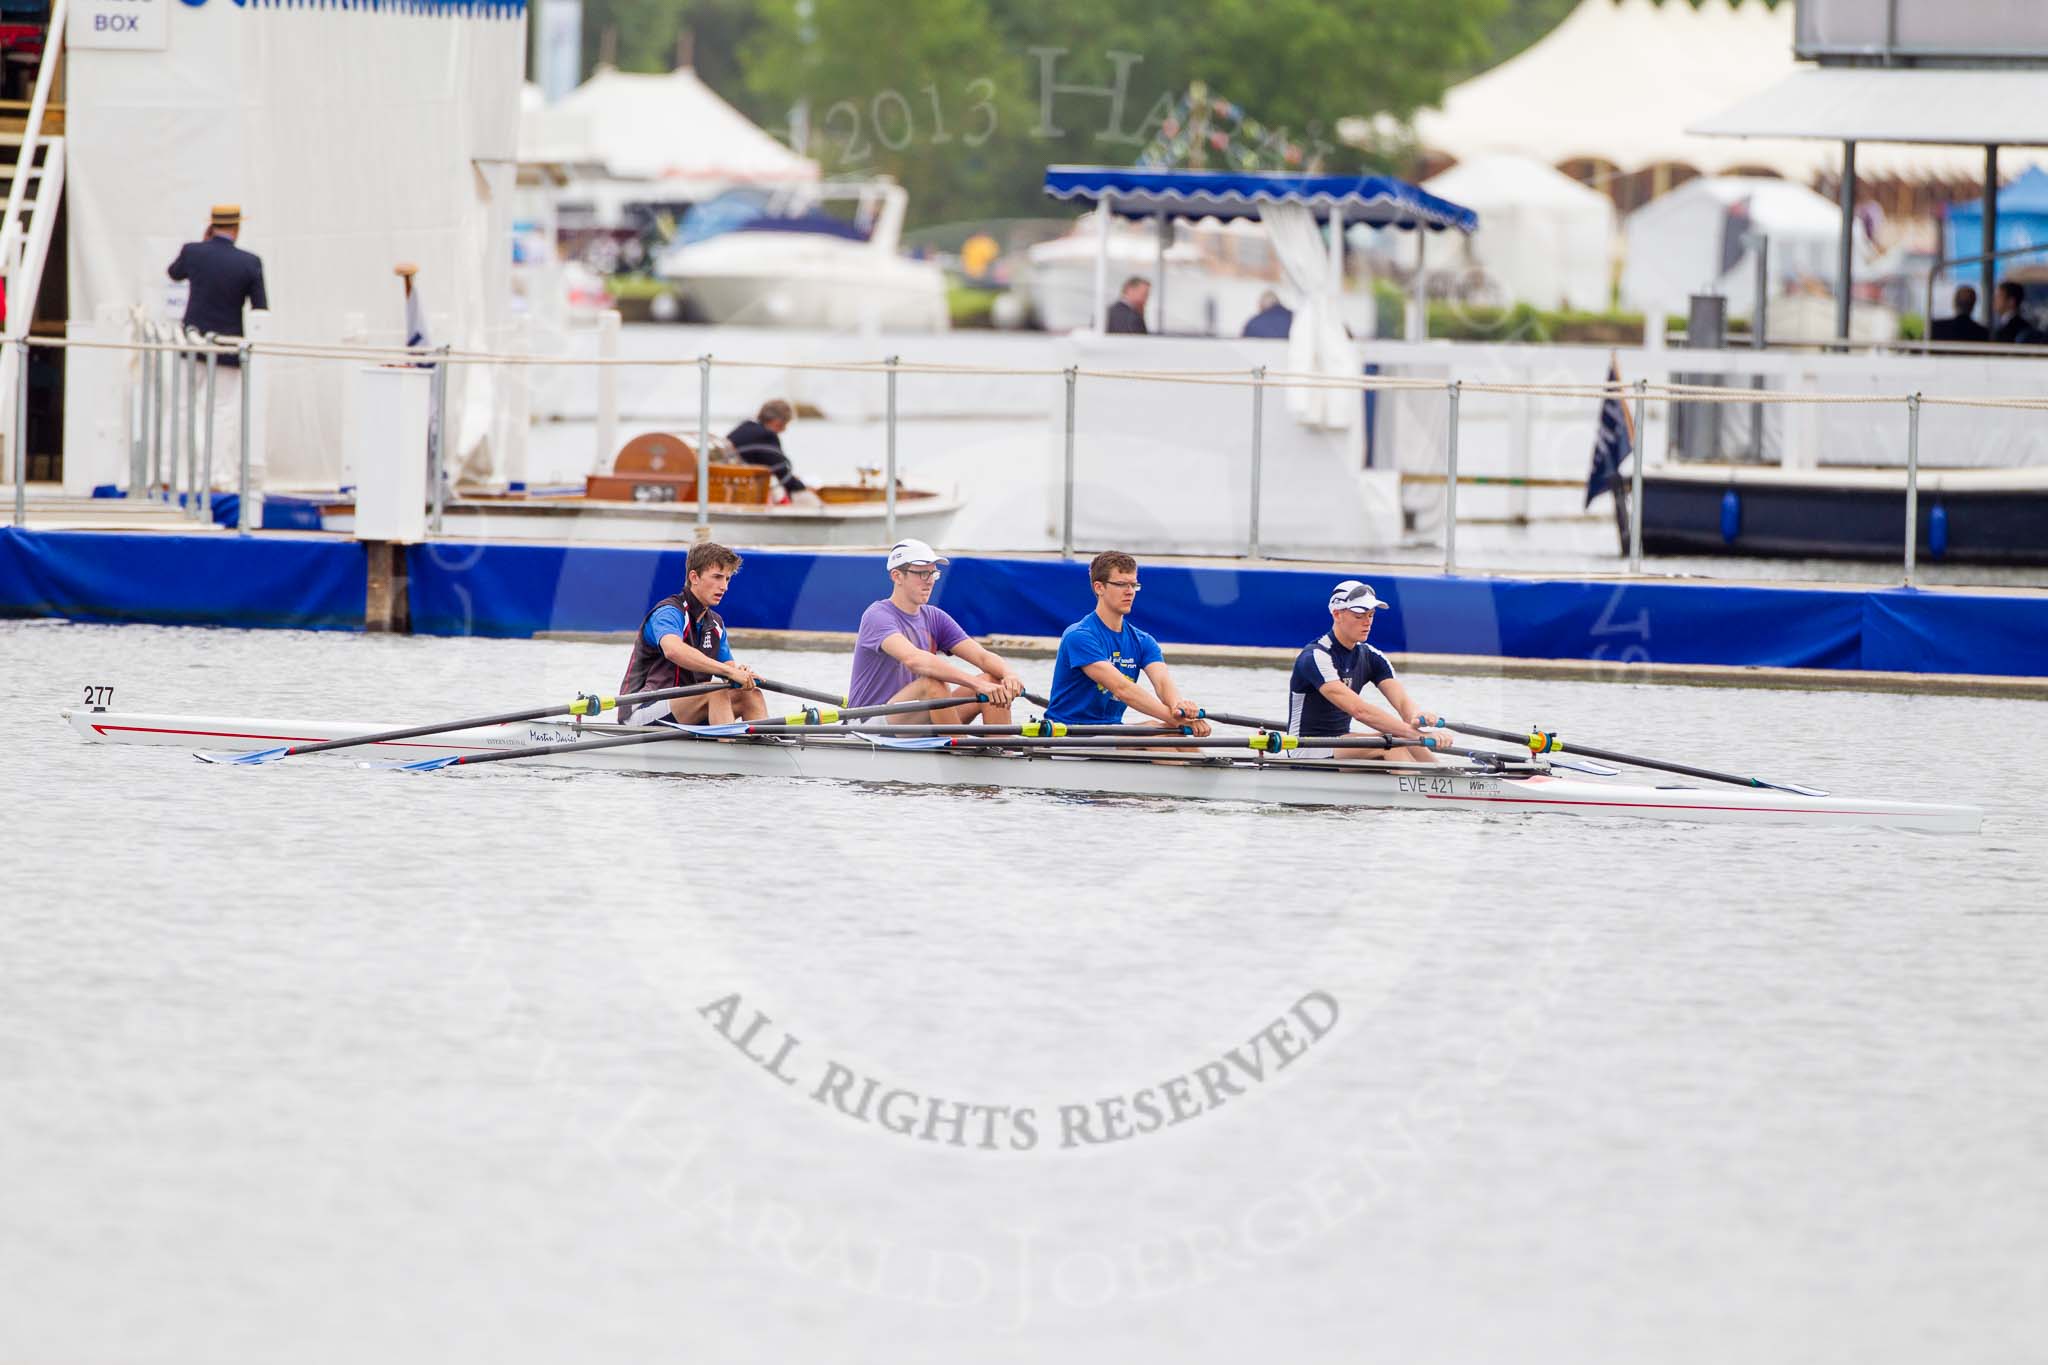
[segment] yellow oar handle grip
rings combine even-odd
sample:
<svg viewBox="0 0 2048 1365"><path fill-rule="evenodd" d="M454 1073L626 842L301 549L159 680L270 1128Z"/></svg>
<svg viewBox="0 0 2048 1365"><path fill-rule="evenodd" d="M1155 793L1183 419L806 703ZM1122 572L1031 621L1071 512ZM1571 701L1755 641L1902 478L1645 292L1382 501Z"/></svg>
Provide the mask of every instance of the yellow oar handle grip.
<svg viewBox="0 0 2048 1365"><path fill-rule="evenodd" d="M579 716L599 714L615 709L617 705L617 696L584 695L577 698L568 708L570 714Z"/></svg>
<svg viewBox="0 0 2048 1365"><path fill-rule="evenodd" d="M1027 722L1020 728L1023 737L1062 737L1067 735L1067 726L1063 723L1040 720Z"/></svg>
<svg viewBox="0 0 2048 1365"><path fill-rule="evenodd" d="M1565 748L1563 741L1553 732L1536 731L1532 730L1527 741L1532 753L1539 754L1551 752L1563 752Z"/></svg>
<svg viewBox="0 0 2048 1365"><path fill-rule="evenodd" d="M836 724L840 719L841 713L835 708L808 708L803 711L786 715L783 719L784 723L794 726Z"/></svg>
<svg viewBox="0 0 2048 1365"><path fill-rule="evenodd" d="M1247 741L1248 747L1253 750L1265 752L1280 752L1284 750L1296 750L1299 746L1299 736L1274 732L1263 732L1252 736Z"/></svg>

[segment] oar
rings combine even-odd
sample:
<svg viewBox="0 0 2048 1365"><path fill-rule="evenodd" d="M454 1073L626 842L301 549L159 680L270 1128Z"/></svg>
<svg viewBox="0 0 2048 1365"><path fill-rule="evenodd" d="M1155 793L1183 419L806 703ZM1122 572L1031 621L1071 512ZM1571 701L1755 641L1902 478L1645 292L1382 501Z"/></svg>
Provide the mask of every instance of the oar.
<svg viewBox="0 0 2048 1365"><path fill-rule="evenodd" d="M1174 736L1187 734L1185 727L1067 724L1041 720L1006 726L917 724L898 723L861 727L862 735L907 736L1013 736L1030 737L1103 736Z"/></svg>
<svg viewBox="0 0 2048 1365"><path fill-rule="evenodd" d="M829 693L785 683L757 677L754 684L760 689L816 702L829 706L837 707L845 704L846 698L844 694Z"/></svg>
<svg viewBox="0 0 2048 1365"><path fill-rule="evenodd" d="M291 745L232 755L194 754L202 762L246 765L263 764L289 757L403 740L464 729L523 722L563 715L594 716L620 707L716 692L733 686L724 679L695 685L616 696L583 694L570 703L391 730L354 737Z"/></svg>
<svg viewBox="0 0 2048 1365"><path fill-rule="evenodd" d="M1225 724L1272 732L1285 732L1289 726L1284 722L1202 708L1198 712L1199 717ZM1416 746L1434 749L1439 752L1459 754L1486 754L1491 751L1463 749L1440 746L1429 740L1399 740L1389 746L1367 746L1372 747L1401 747ZM1025 693L1025 699L1042 708L1049 704L1037 695ZM1602 770L1588 766L1585 770L1597 772Z"/></svg>
<svg viewBox="0 0 2048 1365"><path fill-rule="evenodd" d="M1810 797L1826 797L1827 791L1797 784L1777 782L1755 777L1738 775L1581 745L1572 745L1573 752L1593 758L1744 787L1775 789ZM1526 745L1534 755L1563 752L1567 746L1555 733L1532 729L1519 733L1446 720L1446 728L1506 742Z"/></svg>
<svg viewBox="0 0 2048 1365"><path fill-rule="evenodd" d="M987 702L986 694L977 694L973 697L952 697L889 703L860 708L814 707L773 719L742 723L747 728L730 731L735 734L769 733L798 728L811 728L834 725L841 722L944 709L952 706Z"/></svg>
<svg viewBox="0 0 2048 1365"><path fill-rule="evenodd" d="M1260 752L1278 753L1301 748L1387 749L1416 746L1417 741L1393 739L1384 736L1298 737L1277 732L1266 732L1248 737L1191 737L1172 731L1162 734L1147 734L1142 727L1125 727L1123 736L1010 738L993 734L985 739L967 736L951 736L950 747L1058 748L1062 747L1170 749L1191 748L1249 749ZM1449 752L1483 755L1484 751L1445 749Z"/></svg>
<svg viewBox="0 0 2048 1365"><path fill-rule="evenodd" d="M1199 708L1198 717L1227 724L1272 731L1284 731L1288 728L1285 722L1266 720ZM1048 709L1051 703L1045 698L1035 693L1025 692L1023 698L1042 709Z"/></svg>
<svg viewBox="0 0 2048 1365"><path fill-rule="evenodd" d="M861 719L871 715L940 708L967 700L963 698L944 698L838 711L830 710L808 711L779 723L743 722L717 726L661 727L652 732L552 745L535 745L512 749L441 756L392 765L406 771L434 771L443 768L568 753L586 752L635 744L679 740L703 740L754 735L770 736L814 729L845 720Z"/></svg>

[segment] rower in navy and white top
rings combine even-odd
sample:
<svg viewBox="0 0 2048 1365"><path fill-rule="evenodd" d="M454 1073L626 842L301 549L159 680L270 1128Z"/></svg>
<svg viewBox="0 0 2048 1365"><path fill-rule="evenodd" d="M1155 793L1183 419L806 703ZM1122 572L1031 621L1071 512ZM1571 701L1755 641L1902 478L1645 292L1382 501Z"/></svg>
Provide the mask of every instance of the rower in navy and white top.
<svg viewBox="0 0 2048 1365"><path fill-rule="evenodd" d="M619 723L640 724L665 722L726 724L738 719L763 719L767 707L751 669L733 661L722 617L716 611L743 559L723 545L708 542L694 545L687 556L685 589L656 603L638 629L624 679L618 689L619 695L695 685L721 677L738 685L735 689L647 703L618 712Z"/></svg>
<svg viewBox="0 0 2048 1365"><path fill-rule="evenodd" d="M1426 729L1446 744L1452 737L1440 731L1441 717L1423 712L1414 704L1385 654L1366 642L1377 609L1387 608L1370 586L1354 579L1337 584L1328 602L1332 620L1330 630L1306 646L1297 657L1290 678L1289 733L1304 738L1341 736L1349 732L1354 719L1376 732L1396 738L1420 739ZM1310 748L1305 745L1294 753L1311 757L1381 758L1381 754L1371 750ZM1432 751L1418 747L1385 750L1385 759L1415 762L1434 762ZM1362 695L1369 685L1376 687L1393 709L1371 703Z"/></svg>

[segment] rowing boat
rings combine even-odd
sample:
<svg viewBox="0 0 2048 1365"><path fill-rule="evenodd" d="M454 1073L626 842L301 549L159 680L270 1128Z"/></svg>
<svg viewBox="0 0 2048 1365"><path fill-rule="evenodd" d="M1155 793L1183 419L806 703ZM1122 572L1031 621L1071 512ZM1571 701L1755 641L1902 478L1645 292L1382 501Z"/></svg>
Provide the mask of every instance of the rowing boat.
<svg viewBox="0 0 2048 1365"><path fill-rule="evenodd" d="M1216 800L1304 806L1467 810L1796 826L1870 826L1947 833L1978 833L1983 812L1970 806L1798 794L1787 790L1658 785L1560 775L1540 759L1509 760L1501 764L1369 765L1222 749L1186 755L1073 749L1009 751L989 748L926 750L897 749L854 730L821 727L817 732L719 741L691 737L610 749L537 755L529 761L591 769L941 786L1018 788L1083 794ZM82 709L62 713L87 741L242 753L382 732L387 726L323 721L181 716ZM456 756L648 732L645 727L546 721L458 729L420 738L365 746L358 754L385 761Z"/></svg>

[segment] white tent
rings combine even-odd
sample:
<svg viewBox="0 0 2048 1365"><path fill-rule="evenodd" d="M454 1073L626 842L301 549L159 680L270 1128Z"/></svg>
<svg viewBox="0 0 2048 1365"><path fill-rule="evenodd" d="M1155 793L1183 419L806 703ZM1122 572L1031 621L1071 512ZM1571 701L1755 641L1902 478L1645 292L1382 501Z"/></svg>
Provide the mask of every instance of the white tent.
<svg viewBox="0 0 2048 1365"><path fill-rule="evenodd" d="M1712 120L1732 105L1777 86L1802 66L1793 57L1794 5L1787 0L1771 9L1759 0L1702 0L1697 9L1687 0L1583 0L1558 27L1522 53L1448 90L1441 108L1418 112L1413 129L1422 149L1464 161L1488 153L1517 153L1554 165L1582 158L1606 161L1625 174L1665 164L1688 166L1706 175L1761 168L1802 183L1838 171L1839 144L1790 138L1699 136L1685 130ZM1858 143L1858 171L1867 178L1972 180L1982 176L1983 152L1972 147ZM1399 131L1382 120L1340 120L1339 135L1349 141L1373 143Z"/></svg>
<svg viewBox="0 0 2048 1365"><path fill-rule="evenodd" d="M1841 219L1836 203L1790 181L1759 177L1704 177L1690 181L1638 210L1625 221L1626 259L1621 281L1621 301L1624 308L1649 312L1684 313L1689 295L1710 292L1725 295L1732 316L1751 314L1755 305L1754 254L1738 245L1743 232L1767 238L1773 294L1820 285L1830 289L1836 274ZM1866 253L1869 245L1859 224L1856 237L1858 250ZM1739 257L1724 273L1722 264L1739 251ZM1737 244L1730 245L1730 232L1737 234Z"/></svg>
<svg viewBox="0 0 2048 1365"><path fill-rule="evenodd" d="M591 78L556 104L522 111L520 160L601 166L612 178L661 181L680 198L698 198L738 184L816 179L818 164L786 148L718 96L687 67L664 74L635 74L600 66Z"/></svg>
<svg viewBox="0 0 2048 1365"><path fill-rule="evenodd" d="M1599 312L1610 306L1615 213L1611 200L1539 161L1517 154L1487 155L1462 163L1424 183L1423 189L1478 211L1480 226L1472 235L1432 234L1427 241L1423 258L1430 271L1481 269L1510 301Z"/></svg>

